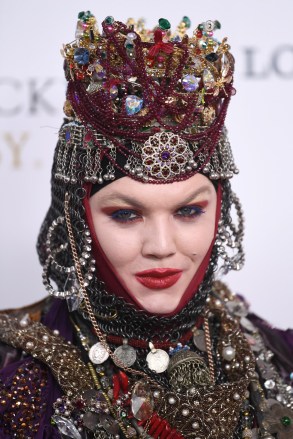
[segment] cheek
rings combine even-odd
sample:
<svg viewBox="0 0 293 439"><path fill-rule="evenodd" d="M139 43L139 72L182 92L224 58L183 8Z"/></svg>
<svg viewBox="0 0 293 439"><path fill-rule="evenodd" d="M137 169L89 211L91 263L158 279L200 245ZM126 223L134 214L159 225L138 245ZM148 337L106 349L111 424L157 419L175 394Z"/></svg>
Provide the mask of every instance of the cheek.
<svg viewBox="0 0 293 439"><path fill-rule="evenodd" d="M133 230L130 234L128 230L124 230L114 225L111 222L102 220L97 216L94 220L95 231L98 240L107 258L113 266L117 269L123 268L136 259L139 253L140 245L140 238L138 233Z"/></svg>

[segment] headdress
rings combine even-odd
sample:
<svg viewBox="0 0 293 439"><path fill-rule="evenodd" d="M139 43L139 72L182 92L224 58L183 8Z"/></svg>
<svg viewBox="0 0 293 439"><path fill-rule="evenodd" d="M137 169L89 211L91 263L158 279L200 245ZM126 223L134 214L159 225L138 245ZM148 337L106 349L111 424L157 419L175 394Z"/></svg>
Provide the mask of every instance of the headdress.
<svg viewBox="0 0 293 439"><path fill-rule="evenodd" d="M141 21L136 24L131 20L124 24L108 16L103 22L100 34L94 16L88 11L79 14L75 41L64 46L62 52L65 58L64 69L68 81L67 98L64 108L69 120L60 131L56 178L74 184L79 179L88 182L102 184L119 176L127 175L140 181L160 183L183 180L198 172L203 172L211 179L227 179L237 172L224 126L227 109L231 97L235 92L233 85L234 60L226 38L219 42L214 33L221 27L219 22L210 20L199 25L190 37L186 33L191 21L185 16L173 35L168 20L161 18L153 31L145 30Z"/></svg>

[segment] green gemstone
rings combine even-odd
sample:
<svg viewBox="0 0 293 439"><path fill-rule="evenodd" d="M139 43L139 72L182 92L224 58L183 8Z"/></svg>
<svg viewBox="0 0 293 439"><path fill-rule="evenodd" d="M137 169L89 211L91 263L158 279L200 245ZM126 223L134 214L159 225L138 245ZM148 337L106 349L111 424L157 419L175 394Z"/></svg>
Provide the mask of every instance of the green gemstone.
<svg viewBox="0 0 293 439"><path fill-rule="evenodd" d="M214 23L216 29L221 29L221 23L217 20L215 20Z"/></svg>
<svg viewBox="0 0 293 439"><path fill-rule="evenodd" d="M110 25L114 23L114 18L111 16L107 16L105 19L106 24Z"/></svg>
<svg viewBox="0 0 293 439"><path fill-rule="evenodd" d="M128 49L133 49L134 45L130 43L128 43L124 46Z"/></svg>
<svg viewBox="0 0 293 439"><path fill-rule="evenodd" d="M187 28L190 28L191 26L191 20L188 18L190 17L184 16L182 20Z"/></svg>
<svg viewBox="0 0 293 439"><path fill-rule="evenodd" d="M282 424L286 427L291 425L292 421L291 418L287 417L289 416L285 416L280 419L280 420Z"/></svg>
<svg viewBox="0 0 293 439"><path fill-rule="evenodd" d="M171 24L170 23L167 19L161 18L159 20L159 27L163 30L167 30L171 28Z"/></svg>
<svg viewBox="0 0 293 439"><path fill-rule="evenodd" d="M78 17L78 19L82 19L85 15L85 13L86 12L83 11L79 12Z"/></svg>

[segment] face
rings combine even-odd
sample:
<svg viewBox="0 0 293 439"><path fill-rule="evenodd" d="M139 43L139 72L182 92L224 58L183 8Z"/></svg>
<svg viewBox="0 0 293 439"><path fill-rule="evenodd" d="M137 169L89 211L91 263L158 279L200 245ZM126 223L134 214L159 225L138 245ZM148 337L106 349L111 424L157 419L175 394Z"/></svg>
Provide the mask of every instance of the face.
<svg viewBox="0 0 293 439"><path fill-rule="evenodd" d="M204 175L196 174L187 180L168 184L146 184L124 177L110 184L93 195L90 199L90 206L96 235L105 254L123 283L142 308L152 313L167 314L175 310L180 300L204 258L213 240L215 229L217 195L213 185Z"/></svg>

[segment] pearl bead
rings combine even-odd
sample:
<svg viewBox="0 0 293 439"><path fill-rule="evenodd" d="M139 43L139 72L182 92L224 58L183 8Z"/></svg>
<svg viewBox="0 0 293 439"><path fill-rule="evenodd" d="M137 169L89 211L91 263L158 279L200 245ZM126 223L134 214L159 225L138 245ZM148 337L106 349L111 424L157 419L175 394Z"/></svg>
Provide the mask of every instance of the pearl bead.
<svg viewBox="0 0 293 439"><path fill-rule="evenodd" d="M189 410L187 409L183 409L182 412L183 417L184 416L188 416L189 414Z"/></svg>
<svg viewBox="0 0 293 439"><path fill-rule="evenodd" d="M42 340L46 342L49 341L49 337L47 335L43 335L42 338Z"/></svg>
<svg viewBox="0 0 293 439"><path fill-rule="evenodd" d="M61 333L58 332L60 331L56 329L54 331L53 329L53 333L56 337L57 336Z"/></svg>
<svg viewBox="0 0 293 439"><path fill-rule="evenodd" d="M158 391L154 391L154 393L153 394L155 398L159 398L160 394L160 392Z"/></svg>
<svg viewBox="0 0 293 439"><path fill-rule="evenodd" d="M236 352L234 348L231 346L227 346L223 348L222 354L223 358L227 361L232 361L235 357Z"/></svg>
<svg viewBox="0 0 293 439"><path fill-rule="evenodd" d="M33 348L34 346L35 345L31 342L27 342L26 344L26 348L29 349Z"/></svg>
<svg viewBox="0 0 293 439"><path fill-rule="evenodd" d="M237 393L236 392L233 396L233 398L236 402L237 401L240 399L240 395Z"/></svg>
<svg viewBox="0 0 293 439"><path fill-rule="evenodd" d="M168 400L169 404L174 405L175 403L176 402L174 397L170 397Z"/></svg>
<svg viewBox="0 0 293 439"><path fill-rule="evenodd" d="M194 422L193 424L192 422L192 428L194 429L198 429L199 427L199 423L198 422Z"/></svg>

